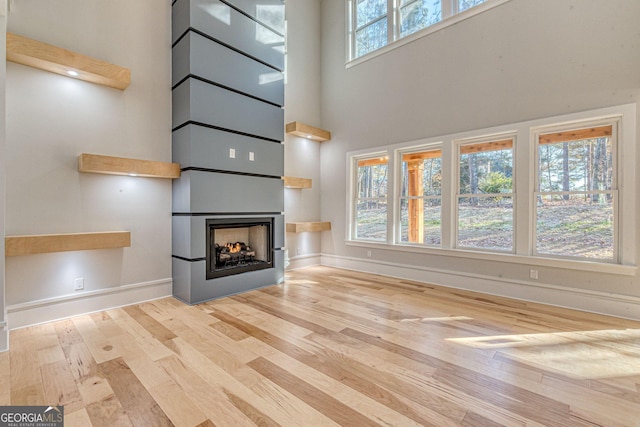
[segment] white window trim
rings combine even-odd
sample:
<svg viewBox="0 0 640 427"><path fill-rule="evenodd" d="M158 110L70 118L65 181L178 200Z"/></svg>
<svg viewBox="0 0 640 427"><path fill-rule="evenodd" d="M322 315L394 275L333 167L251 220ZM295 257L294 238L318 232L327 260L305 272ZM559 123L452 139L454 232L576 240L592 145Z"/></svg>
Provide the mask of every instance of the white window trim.
<svg viewBox="0 0 640 427"><path fill-rule="evenodd" d="M538 141L541 134L566 131L574 129L612 125L613 150L614 166L613 188L612 192L614 199L613 207L614 223L613 234L614 238L613 257L612 261L593 259L597 262L619 264L620 260L620 212L619 203L621 199L620 186L622 174L621 168L622 160L620 156L620 133L622 114L588 120L539 126L531 129L531 151L533 167L533 177L531 188L530 197L534 198L539 192L539 173L538 169L539 159ZM532 199L531 204L531 231L530 252L533 256L548 257L547 253L538 254L536 246L537 234L536 226L537 208ZM554 258L581 259L574 256L554 256ZM588 193L594 193L599 191L591 191Z"/></svg>
<svg viewBox="0 0 640 427"><path fill-rule="evenodd" d="M393 251L408 252L538 266L579 270L630 276L637 274L636 257L637 246L635 238L640 224L636 223L637 188L636 155L636 104L621 105L478 130L361 150L346 153L348 182L347 197L345 245ZM533 157L537 142L534 135L537 129L565 125L575 127L581 123L595 123L599 120L608 120L619 119L617 149L618 167L618 227L625 232L619 232L619 263L574 258L570 259L550 256L535 256L532 251L534 237L531 228L534 211L530 196L534 190L535 178ZM487 252L454 247L453 230L455 219L453 209L457 187L453 170L457 170L455 141L467 140L492 135L515 135L514 146L514 180L516 212L514 223L516 253ZM420 147L435 146L439 144L442 149L442 247L395 243L395 219L398 209L398 178L400 153ZM353 158L371 157L379 154L388 155L388 206L394 204L392 209L388 209L387 242L355 240L351 237L354 182Z"/></svg>
<svg viewBox="0 0 640 427"><path fill-rule="evenodd" d="M387 45L357 58L353 58L355 46L355 14L353 11L353 0L346 0L345 5L346 21L346 54L345 63L347 68L360 64L399 47L412 42L491 9L512 0L487 0L486 2L456 14L446 14L445 8L442 9L443 17L441 21L437 23L419 30L405 37L399 38L399 27L397 15L397 8L394 3L394 0L387 0L388 8L387 12L388 26L387 30L388 38ZM453 6L449 9L453 11Z"/></svg>
<svg viewBox="0 0 640 427"><path fill-rule="evenodd" d="M356 231L355 227L356 207L354 202L357 197L358 168L357 164L359 160L375 158L376 157L387 157L387 195L386 199L387 203L387 226L386 243L393 242L392 238L393 230L393 214L392 210L393 202L389 198L392 193L394 172L391 162L391 157L389 152L385 150L379 151L367 151L366 154L351 156L349 157L348 166L349 185L347 193L347 198L348 214L346 231L347 235L347 241L354 241L380 243L380 240L368 239L360 239L356 240L355 235Z"/></svg>
<svg viewBox="0 0 640 427"><path fill-rule="evenodd" d="M396 150L394 166L398 173L397 179L394 179L395 184L394 188L393 207L394 212L397 218L400 218L401 214L400 210L401 206L400 200L401 196L402 177L400 175L402 171L402 155L410 153L437 150L443 150L443 143L441 141L433 143L419 145ZM397 245L406 245L416 247L422 247L441 248L442 244L444 223L443 222L444 218L441 207L441 227L440 245L433 245L405 242L401 242L401 225L399 220L396 224L393 217L390 219L394 230L394 238L392 242ZM441 193L439 197L441 201L441 206L443 205L443 189L441 189ZM442 169L445 169L443 156L441 154L441 159Z"/></svg>
<svg viewBox="0 0 640 427"><path fill-rule="evenodd" d="M452 248L464 250L470 250L480 252L515 253L517 245L517 198L516 194L517 182L517 168L516 164L517 136L517 132L510 132L493 134L470 138L453 140L453 145L455 148L455 167L453 172L455 193L454 198L454 210L453 229L452 233L453 241ZM507 139L511 139L513 144L512 151L512 192L507 194L512 197L513 210L512 215L513 233L511 250L471 248L469 247L459 246L458 236L459 228L459 217L460 177L460 147L464 145L484 143Z"/></svg>

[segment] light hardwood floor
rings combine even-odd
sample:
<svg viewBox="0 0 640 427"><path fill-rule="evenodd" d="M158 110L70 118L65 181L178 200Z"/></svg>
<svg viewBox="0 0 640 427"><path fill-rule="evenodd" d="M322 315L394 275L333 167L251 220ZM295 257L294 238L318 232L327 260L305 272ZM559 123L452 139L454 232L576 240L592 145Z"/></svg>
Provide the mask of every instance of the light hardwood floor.
<svg viewBox="0 0 640 427"><path fill-rule="evenodd" d="M321 426L416 425L439 426L640 426L640 322L631 321L326 267L315 267L288 273L286 283L191 307L169 298L14 331L10 335L10 351L0 354L0 405L65 405L65 426Z"/></svg>

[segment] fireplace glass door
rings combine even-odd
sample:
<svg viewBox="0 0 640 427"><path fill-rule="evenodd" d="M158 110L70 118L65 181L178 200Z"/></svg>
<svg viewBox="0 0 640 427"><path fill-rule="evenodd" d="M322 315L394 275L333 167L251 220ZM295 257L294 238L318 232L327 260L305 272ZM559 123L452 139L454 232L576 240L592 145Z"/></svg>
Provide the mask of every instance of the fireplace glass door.
<svg viewBox="0 0 640 427"><path fill-rule="evenodd" d="M206 221L207 237L207 274L205 278L209 279L273 267L273 221L268 218L242 218L238 219L210 219Z"/></svg>

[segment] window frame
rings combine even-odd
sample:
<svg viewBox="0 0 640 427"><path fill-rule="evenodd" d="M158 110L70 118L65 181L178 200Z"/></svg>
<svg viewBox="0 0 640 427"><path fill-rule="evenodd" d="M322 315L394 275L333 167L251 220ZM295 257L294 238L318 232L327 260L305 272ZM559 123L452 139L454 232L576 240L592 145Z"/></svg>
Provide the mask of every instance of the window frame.
<svg viewBox="0 0 640 427"><path fill-rule="evenodd" d="M395 0L385 0L386 4L386 12L380 16L358 27L357 22L357 0L348 0L348 13L347 15L349 24L348 28L349 40L348 57L355 57L357 46L357 37L358 31L371 26L383 20L386 20L387 32L387 40L385 46L392 42L395 37L393 31L396 29L389 23L394 21L389 19L390 11L391 9L393 15L394 8L393 4ZM364 57L380 49L378 48L357 57Z"/></svg>
<svg viewBox="0 0 640 427"><path fill-rule="evenodd" d="M395 203L394 209L395 217L400 220L396 221L392 220L394 228L394 244L399 245L407 245L419 247L427 247L438 248L442 247L443 233L444 226L442 209L443 191L442 187L438 196L403 196L401 188L403 180L402 171L403 156L409 154L429 152L440 151L441 167L441 175L444 168L444 160L442 154L442 142L438 142L397 150L395 157L397 162L396 168L398 175L395 180L398 186L395 190L395 195L394 199ZM410 242L404 242L401 240L402 236L401 208L403 198L409 200L410 198L426 200L428 199L432 200L439 199L441 206L440 219L441 223L440 228L440 244L430 244L424 243L424 238L422 243Z"/></svg>
<svg viewBox="0 0 640 427"><path fill-rule="evenodd" d="M516 146L517 134L510 132L499 134L487 135L466 139L454 140L453 143L455 147L455 168L454 177L455 181L454 210L455 214L452 246L456 249L487 252L510 253L515 253L517 245L516 239L517 233L517 202L516 191L517 177L516 154ZM480 198L487 198L498 195L495 193L484 195L461 193L460 182L460 165L462 153L462 147L497 142L501 142L510 140L512 153L512 185L510 193L501 193L501 195L512 197L512 245L509 250L493 248L483 248L460 245L459 237L460 223L460 205L459 201L461 197L476 196Z"/></svg>
<svg viewBox="0 0 640 427"><path fill-rule="evenodd" d="M533 150L532 163L533 174L531 199L530 203L532 207L530 252L532 256L560 258L571 260L588 261L603 263L619 264L621 260L620 255L620 208L621 194L620 190L621 174L621 163L619 142L620 138L619 132L621 125L621 116L617 116L576 122L572 122L538 127L531 130L531 145ZM613 254L612 259L590 258L567 255L550 254L538 251L537 244L537 221L538 207L536 202L537 196L573 194L597 194L611 193L612 197L613 225ZM611 135L613 168L611 190L557 191L540 191L540 180L539 171L540 167L539 140L541 135L581 130L591 128L605 127L610 125L612 129Z"/></svg>
<svg viewBox="0 0 640 427"><path fill-rule="evenodd" d="M457 13L457 0L441 0L442 19L438 22L420 29L403 37L400 36L401 17L399 0L387 0L387 45L357 57L355 55L356 41L356 0L346 0L345 4L346 24L346 55L345 62L347 68L366 61L391 50L440 30L498 6L512 0L487 0L481 4Z"/></svg>
<svg viewBox="0 0 640 427"><path fill-rule="evenodd" d="M350 176L351 176L351 181L349 198L350 202L348 230L350 240L368 242L380 242L383 240L375 239L366 239L357 237L357 210L358 200L361 200L358 193L358 176L359 162L367 160L372 160L385 158L387 167L387 188L385 200L387 206L387 210L385 242L390 242L390 227L393 216L392 200L389 195L392 194L393 177L392 179L393 170L390 157L388 151L377 151L366 155L352 157ZM380 197L373 199L380 200Z"/></svg>

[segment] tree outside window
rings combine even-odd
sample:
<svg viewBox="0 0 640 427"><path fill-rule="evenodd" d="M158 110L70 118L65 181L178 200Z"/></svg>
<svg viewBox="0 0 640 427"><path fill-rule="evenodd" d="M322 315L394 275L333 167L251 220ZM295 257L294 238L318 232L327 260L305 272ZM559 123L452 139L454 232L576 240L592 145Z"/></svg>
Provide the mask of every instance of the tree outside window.
<svg viewBox="0 0 640 427"><path fill-rule="evenodd" d="M387 4L387 0L357 0L355 8L355 53L354 57L359 57L386 45L388 40Z"/></svg>
<svg viewBox="0 0 640 427"><path fill-rule="evenodd" d="M459 149L459 188L457 200L457 247L497 251L514 251L514 194L513 171L513 138L461 145Z"/></svg>
<svg viewBox="0 0 640 427"><path fill-rule="evenodd" d="M459 13L464 12L490 0L351 0L349 4L350 18L350 59L355 59L381 48L394 41L410 35L420 30L431 26Z"/></svg>
<svg viewBox="0 0 640 427"><path fill-rule="evenodd" d="M404 37L413 33L421 29L434 24L442 20L442 8L440 0L401 0L399 9L400 15L400 37Z"/></svg>
<svg viewBox="0 0 640 427"><path fill-rule="evenodd" d="M522 263L527 256L540 265L595 265L606 263L624 266L633 264L636 256L633 238L636 231L635 208L637 201L634 175L635 141L635 105L629 105L506 125L494 128L468 132L463 140L457 135L447 135L349 153L350 175L350 201L348 211L348 240L367 247L367 242L405 252L431 254L461 252L460 256L481 259L503 259L507 262ZM526 189L516 203L516 187Z"/></svg>
<svg viewBox="0 0 640 427"><path fill-rule="evenodd" d="M458 10L457 11L458 13L466 10L479 5L483 3L488 0L457 0L457 6Z"/></svg>
<svg viewBox="0 0 640 427"><path fill-rule="evenodd" d="M387 235L387 200L388 178L388 160L386 156L372 158L356 159L356 168L357 178L354 219L354 239L360 239L382 241L386 241Z"/></svg>
<svg viewBox="0 0 640 427"><path fill-rule="evenodd" d="M535 251L539 254L607 260L613 261L616 257L615 215L616 195L616 179L615 144L612 125L540 134L537 139L537 191L535 195L536 216Z"/></svg>

